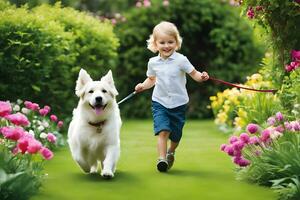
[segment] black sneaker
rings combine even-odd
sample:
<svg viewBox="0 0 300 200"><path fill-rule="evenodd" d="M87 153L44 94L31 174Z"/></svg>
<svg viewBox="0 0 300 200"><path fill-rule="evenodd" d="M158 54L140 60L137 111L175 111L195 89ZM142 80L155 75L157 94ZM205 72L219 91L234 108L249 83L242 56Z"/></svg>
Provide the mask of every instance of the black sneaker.
<svg viewBox="0 0 300 200"><path fill-rule="evenodd" d="M158 171L162 172L166 172L168 169L168 163L166 159L158 159L157 166Z"/></svg>
<svg viewBox="0 0 300 200"><path fill-rule="evenodd" d="M166 158L168 163L168 169L172 169L170 168L172 167L175 160L175 152L167 152Z"/></svg>

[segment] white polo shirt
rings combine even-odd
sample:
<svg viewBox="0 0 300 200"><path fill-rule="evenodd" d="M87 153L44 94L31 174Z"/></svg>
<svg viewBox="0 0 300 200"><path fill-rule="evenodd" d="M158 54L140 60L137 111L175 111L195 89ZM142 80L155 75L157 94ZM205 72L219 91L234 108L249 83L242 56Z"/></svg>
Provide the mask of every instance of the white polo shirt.
<svg viewBox="0 0 300 200"><path fill-rule="evenodd" d="M146 75L149 77L156 76L156 81L152 96L152 100L157 102L161 104L167 108L174 108L185 104L189 102L189 99L186 88L186 73L191 73L195 67L188 61L187 57L175 51L171 56L166 59L161 58L160 55L150 58L148 63L148 67Z"/></svg>

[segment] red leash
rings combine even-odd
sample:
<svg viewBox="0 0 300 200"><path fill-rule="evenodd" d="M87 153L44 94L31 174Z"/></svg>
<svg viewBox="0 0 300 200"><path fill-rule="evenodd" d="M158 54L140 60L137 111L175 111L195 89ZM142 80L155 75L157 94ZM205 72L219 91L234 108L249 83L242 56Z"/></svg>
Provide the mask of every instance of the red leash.
<svg viewBox="0 0 300 200"><path fill-rule="evenodd" d="M240 88L242 89L254 91L261 92L271 92L275 94L278 90L272 89L266 90L262 90L250 88L241 86L231 83L221 80L211 77L209 77L210 80L220 83L234 87Z"/></svg>

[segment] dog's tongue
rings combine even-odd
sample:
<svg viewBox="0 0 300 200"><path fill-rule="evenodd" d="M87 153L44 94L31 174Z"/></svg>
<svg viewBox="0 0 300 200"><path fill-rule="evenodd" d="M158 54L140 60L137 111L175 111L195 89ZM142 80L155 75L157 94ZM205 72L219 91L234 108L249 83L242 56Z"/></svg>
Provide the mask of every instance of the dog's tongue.
<svg viewBox="0 0 300 200"><path fill-rule="evenodd" d="M95 109L96 115L100 115L103 111L103 108L101 107L95 107Z"/></svg>

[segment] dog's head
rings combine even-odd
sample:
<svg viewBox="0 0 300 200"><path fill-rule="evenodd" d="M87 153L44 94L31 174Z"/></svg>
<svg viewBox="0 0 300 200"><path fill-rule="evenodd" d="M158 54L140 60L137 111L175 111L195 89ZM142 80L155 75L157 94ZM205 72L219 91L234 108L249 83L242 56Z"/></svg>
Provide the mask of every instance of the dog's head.
<svg viewBox="0 0 300 200"><path fill-rule="evenodd" d="M97 115L98 115L102 114L107 106L110 107L110 106L114 101L115 103L115 98L118 94L118 93L115 87L113 79L111 70L104 76L102 77L100 81L93 81L89 74L83 69L81 69L79 73L79 75L78 79L76 83L75 94L79 97L83 104L88 104L89 107L94 110Z"/></svg>

